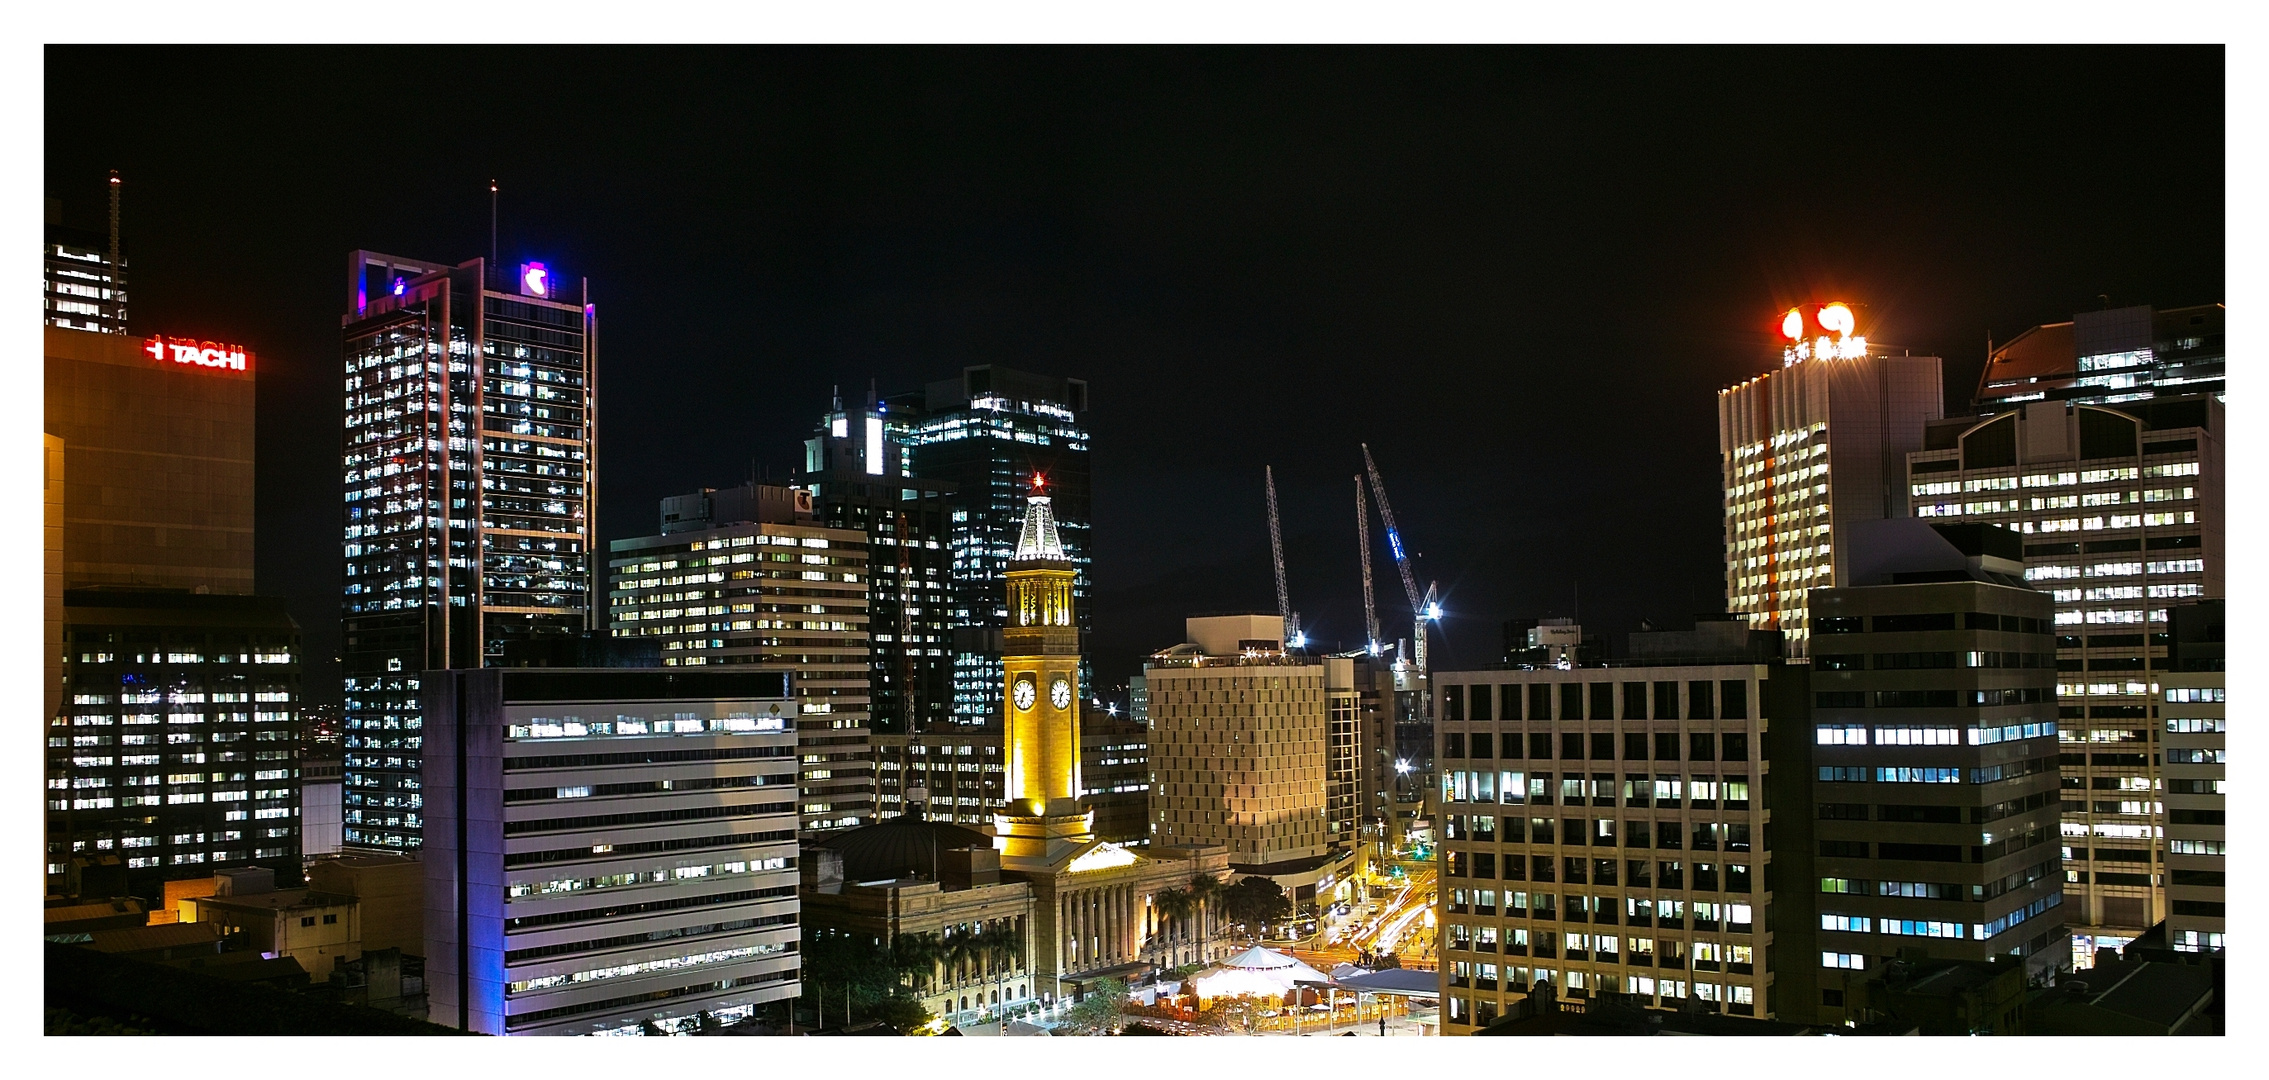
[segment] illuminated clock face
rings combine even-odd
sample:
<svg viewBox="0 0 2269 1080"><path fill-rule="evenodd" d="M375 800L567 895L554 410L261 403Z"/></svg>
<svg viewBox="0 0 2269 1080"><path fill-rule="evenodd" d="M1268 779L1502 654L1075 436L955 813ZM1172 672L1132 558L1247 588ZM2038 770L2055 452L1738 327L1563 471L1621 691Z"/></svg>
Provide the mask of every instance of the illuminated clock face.
<svg viewBox="0 0 2269 1080"><path fill-rule="evenodd" d="M1014 703L1019 710L1028 710L1032 708L1036 699L1036 692L1034 683L1029 679L1020 679L1014 684L1012 694Z"/></svg>
<svg viewBox="0 0 2269 1080"><path fill-rule="evenodd" d="M1072 700L1072 692L1070 684L1067 678L1059 676L1051 682L1050 695L1050 700L1054 707L1060 710L1068 708Z"/></svg>

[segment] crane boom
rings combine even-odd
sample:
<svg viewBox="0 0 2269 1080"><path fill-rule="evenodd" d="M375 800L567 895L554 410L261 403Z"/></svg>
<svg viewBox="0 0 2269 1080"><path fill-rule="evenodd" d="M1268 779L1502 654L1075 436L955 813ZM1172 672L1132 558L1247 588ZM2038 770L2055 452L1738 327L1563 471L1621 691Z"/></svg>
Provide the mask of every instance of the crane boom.
<svg viewBox="0 0 2269 1080"><path fill-rule="evenodd" d="M1367 472L1372 490L1377 502L1391 552L1395 560L1402 584L1414 614L1423 617L1425 613L1425 603L1415 583L1414 573L1392 512L1380 473L1368 450L1367 444L1361 444Z"/></svg>
<svg viewBox="0 0 2269 1080"><path fill-rule="evenodd" d="M1276 491L1273 482L1273 466L1264 466L1268 520L1278 611L1283 624L1286 644L1296 648L1302 639L1297 615L1290 610Z"/></svg>
<svg viewBox="0 0 2269 1080"><path fill-rule="evenodd" d="M1371 558L1368 533L1368 510L1365 499L1364 478L1359 475L1354 477L1361 570L1363 605L1368 649L1375 654L1379 649L1380 633L1375 609Z"/></svg>

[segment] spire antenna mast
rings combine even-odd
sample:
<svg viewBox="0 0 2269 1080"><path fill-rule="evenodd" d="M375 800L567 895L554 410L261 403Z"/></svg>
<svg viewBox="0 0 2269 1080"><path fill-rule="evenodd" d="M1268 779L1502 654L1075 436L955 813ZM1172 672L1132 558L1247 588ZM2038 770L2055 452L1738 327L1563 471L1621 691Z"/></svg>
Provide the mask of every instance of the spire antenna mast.
<svg viewBox="0 0 2269 1080"><path fill-rule="evenodd" d="M493 275L501 275L496 266L498 254L498 183L493 177L490 184L491 202L491 247L489 261L489 272Z"/></svg>
<svg viewBox="0 0 2269 1080"><path fill-rule="evenodd" d="M123 335L126 331L123 300L123 275L121 271L121 194L122 182L119 172L114 169L109 171L108 190L109 198L108 293L113 302L106 306L119 316L115 331Z"/></svg>

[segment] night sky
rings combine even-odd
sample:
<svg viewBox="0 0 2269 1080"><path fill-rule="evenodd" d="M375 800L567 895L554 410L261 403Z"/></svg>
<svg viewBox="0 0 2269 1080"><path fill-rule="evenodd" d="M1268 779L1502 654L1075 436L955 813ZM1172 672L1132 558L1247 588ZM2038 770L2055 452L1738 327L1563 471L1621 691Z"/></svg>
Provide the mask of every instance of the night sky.
<svg viewBox="0 0 2269 1080"><path fill-rule="evenodd" d="M765 49L261 50L49 49L45 184L72 224L101 228L106 170L122 170L134 330L238 341L259 353L259 588L288 596L309 640L308 700L337 701L339 340L347 252L359 247L449 263L487 254L488 180L503 185L500 253L590 278L601 321L600 540L651 533L657 497L793 469L833 386L906 390L983 362L1090 380L1093 406L1096 658L1106 685L1122 681L1193 612L1273 608L1261 468L1276 466L1294 605L1325 644L1362 639L1351 482L1369 442L1420 568L1447 596L1437 668L1493 659L1504 619L1572 613L1598 632L1678 620L1723 606L1714 391L1776 365L1775 316L1799 301L1847 300L1870 339L1946 357L1950 409L1966 409L1987 343L2110 301L2175 307L2224 300L2224 53L2214 49ZM1375 556L1381 621L1407 626L1407 606L1382 545Z"/></svg>

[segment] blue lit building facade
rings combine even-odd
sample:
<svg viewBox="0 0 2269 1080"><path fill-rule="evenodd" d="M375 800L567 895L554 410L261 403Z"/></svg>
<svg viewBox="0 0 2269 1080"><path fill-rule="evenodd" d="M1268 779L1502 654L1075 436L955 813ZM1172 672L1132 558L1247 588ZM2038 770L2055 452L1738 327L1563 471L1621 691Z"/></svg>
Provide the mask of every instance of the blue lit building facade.
<svg viewBox="0 0 2269 1080"><path fill-rule="evenodd" d="M800 958L796 860L798 705L787 672L597 668L508 668L429 673L425 687L429 772L450 779L431 791L424 849L426 976L432 1022L489 1035L626 1035L688 1033L707 1020L729 1024L746 1020L765 1004L797 995Z"/></svg>
<svg viewBox="0 0 2269 1080"><path fill-rule="evenodd" d="M540 262L492 273L484 259L448 266L358 250L351 255L343 330L343 605L344 751L343 840L348 846L407 848L420 845L421 671L496 665L512 640L584 633L591 625L590 515L595 441L590 408L595 376L594 317L586 282L564 282Z"/></svg>
<svg viewBox="0 0 2269 1080"><path fill-rule="evenodd" d="M1042 490L1052 498L1059 535L1073 568L1076 621L1083 640L1091 625L1091 512L1087 386L1084 380L1030 374L993 365L966 367L957 379L930 383L923 393L892 396L883 402L887 432L904 446L911 476L955 484L955 502L946 530L952 558L952 722L973 725L996 723L1002 714L1001 630L1007 621L1005 575L1029 494ZM1081 686L1096 686L1090 662L1082 657Z"/></svg>

